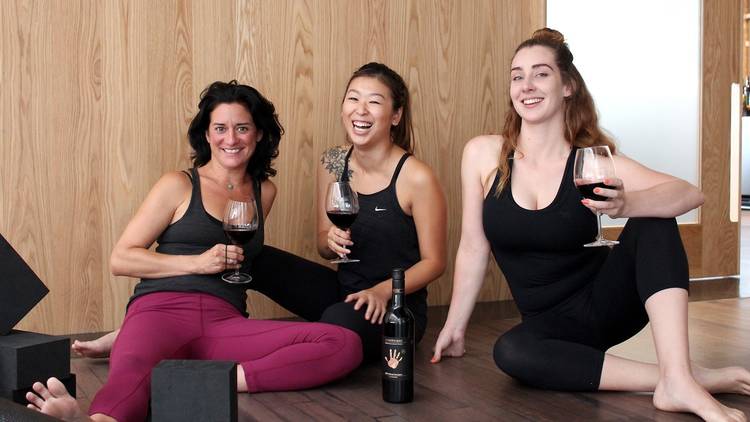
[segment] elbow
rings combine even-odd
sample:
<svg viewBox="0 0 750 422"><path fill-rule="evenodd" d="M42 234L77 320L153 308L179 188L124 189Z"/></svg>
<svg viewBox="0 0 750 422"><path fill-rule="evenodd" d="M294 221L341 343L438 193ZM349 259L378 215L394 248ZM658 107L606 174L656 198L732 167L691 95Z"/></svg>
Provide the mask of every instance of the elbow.
<svg viewBox="0 0 750 422"><path fill-rule="evenodd" d="M688 209L685 212L695 209L703 205L705 201L705 197L702 191L696 187L691 185L691 192L684 196L687 200L686 204Z"/></svg>
<svg viewBox="0 0 750 422"><path fill-rule="evenodd" d="M115 276L121 276L125 275L125 267L124 260L121 253L115 248L112 253L110 257L110 272Z"/></svg>
<svg viewBox="0 0 750 422"><path fill-rule="evenodd" d="M438 259L435 265L436 267L435 271L436 271L435 279L436 279L442 276L445 272L447 268L447 260L444 256L442 259Z"/></svg>
<svg viewBox="0 0 750 422"><path fill-rule="evenodd" d="M699 207L703 205L705 201L705 196L702 191L695 189L697 190L695 202L696 203L695 208Z"/></svg>
<svg viewBox="0 0 750 422"><path fill-rule="evenodd" d="M444 256L439 258L435 258L431 259L425 261L429 262L430 266L429 267L430 271L429 272L430 275L429 279L431 283L441 277L445 272L447 268L447 261Z"/></svg>

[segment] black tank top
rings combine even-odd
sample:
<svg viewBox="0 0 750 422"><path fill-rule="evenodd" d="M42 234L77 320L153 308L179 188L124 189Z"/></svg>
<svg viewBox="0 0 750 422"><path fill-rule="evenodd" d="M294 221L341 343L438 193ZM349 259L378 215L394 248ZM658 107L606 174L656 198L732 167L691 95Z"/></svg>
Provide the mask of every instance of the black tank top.
<svg viewBox="0 0 750 422"><path fill-rule="evenodd" d="M510 178L498 198L494 194L500 178L499 172L495 177L492 187L483 203L483 224L486 237L490 243L495 259L507 280L515 301L523 316L530 316L544 311L562 302L593 280L609 251L606 247L584 248L583 244L590 242L595 238L597 231L596 216L580 202L581 198L573 183L573 165L575 153L574 148L569 155L557 195L548 207L538 210L528 210L518 205L513 198ZM512 158L510 158L509 169L512 178Z"/></svg>
<svg viewBox="0 0 750 422"><path fill-rule="evenodd" d="M351 236L353 243L349 257L360 259L359 263L347 263L338 265L338 278L345 295L367 289L391 277L391 271L395 268L409 268L421 260L416 228L413 218L405 213L399 204L396 192L396 183L403 164L411 154L405 153L398 162L389 184L384 190L371 194L358 194L360 210L351 228ZM426 321L427 292L425 288L406 296L406 304L418 319ZM348 161L353 149L350 149L346 156L344 169L342 173L342 181L348 181Z"/></svg>
<svg viewBox="0 0 750 422"><path fill-rule="evenodd" d="M222 222L209 214L203 206L198 170L192 167L189 172L183 171L191 178L192 188L191 199L185 214L177 221L169 225L158 238L156 252L171 255L198 255L218 244L231 244L222 227ZM138 297L151 293L165 291L206 293L226 300L246 316L246 291L248 285L226 283L221 278L221 273L216 274L194 274L161 278L143 279L137 284L129 303ZM264 226L260 182L253 181L253 188L259 215L259 227L251 241L244 246L245 259L242 264L241 272L249 272L253 258L261 251L264 239Z"/></svg>

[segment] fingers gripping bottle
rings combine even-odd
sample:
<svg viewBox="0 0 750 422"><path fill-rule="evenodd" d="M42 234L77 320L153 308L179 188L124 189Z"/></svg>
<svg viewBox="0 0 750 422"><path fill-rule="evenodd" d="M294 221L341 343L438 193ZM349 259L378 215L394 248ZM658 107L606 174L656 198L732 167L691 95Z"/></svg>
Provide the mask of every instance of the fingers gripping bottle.
<svg viewBox="0 0 750 422"><path fill-rule="evenodd" d="M393 270L392 275L393 296L386 313L383 324L383 344L382 379L383 401L394 403L404 403L413 401L413 374L414 352L415 324L413 315L405 305L404 300L405 281L404 280L404 269L398 268Z"/></svg>

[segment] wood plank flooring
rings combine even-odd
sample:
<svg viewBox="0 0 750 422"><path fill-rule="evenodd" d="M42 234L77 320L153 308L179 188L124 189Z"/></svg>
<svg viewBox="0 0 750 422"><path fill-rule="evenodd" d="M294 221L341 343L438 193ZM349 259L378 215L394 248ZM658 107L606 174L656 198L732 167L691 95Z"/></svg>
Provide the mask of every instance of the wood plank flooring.
<svg viewBox="0 0 750 422"><path fill-rule="evenodd" d="M415 397L414 403L399 405L386 403L381 400L379 365L364 366L343 380L320 388L297 392L249 394L240 394L238 402L241 421L458 421L619 421L626 420L693 421L699 419L690 415L663 412L653 409L650 393L564 393L531 389L516 382L496 368L491 356L492 347L497 337L517 323L517 318L501 318L512 310L495 309L488 312L485 305L472 320L467 337L467 355L460 359L448 359L437 365L430 364L431 348L444 319L440 316L432 318L427 334L417 350ZM740 365L750 368L750 299L724 299L690 303L690 346L693 360L702 366L713 367ZM78 397L87 409L91 399L106 379L109 364L106 359L75 359L70 362L78 380ZM613 354L655 363L655 355L649 327L632 339L612 349ZM718 396L722 403L742 410L750 416L750 397L726 394Z"/></svg>

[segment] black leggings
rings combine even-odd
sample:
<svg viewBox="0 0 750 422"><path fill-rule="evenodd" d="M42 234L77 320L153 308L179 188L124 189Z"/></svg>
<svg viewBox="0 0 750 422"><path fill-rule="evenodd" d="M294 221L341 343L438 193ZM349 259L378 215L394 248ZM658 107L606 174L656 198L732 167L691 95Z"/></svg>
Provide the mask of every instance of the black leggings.
<svg viewBox="0 0 750 422"><path fill-rule="evenodd" d="M352 303L344 303L343 300L348 293L341 288L335 271L324 266L271 246L264 246L261 252L254 260L251 267L253 281L249 284L249 288L258 291L289 311L308 321L317 321L337 325L351 330L358 334L362 342L364 358L362 362L369 362L380 359L381 347L382 325L373 324L365 319L366 305L355 312ZM415 315L417 319L416 330L416 343L422 338L427 323Z"/></svg>
<svg viewBox="0 0 750 422"><path fill-rule="evenodd" d="M628 339L640 331L649 322L644 304L651 295L665 289L674 288L688 289L688 264L675 219L641 218L630 218L619 238L620 244L612 249L594 280L568 299L548 310L534 316L524 318L522 323L514 327L499 338L494 347L494 359L500 369L523 383L539 388L569 391L598 391L605 351L609 348Z"/></svg>

